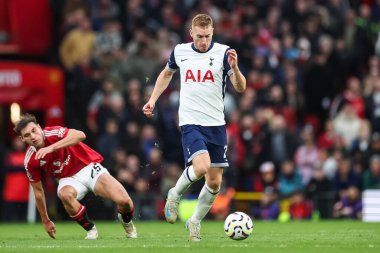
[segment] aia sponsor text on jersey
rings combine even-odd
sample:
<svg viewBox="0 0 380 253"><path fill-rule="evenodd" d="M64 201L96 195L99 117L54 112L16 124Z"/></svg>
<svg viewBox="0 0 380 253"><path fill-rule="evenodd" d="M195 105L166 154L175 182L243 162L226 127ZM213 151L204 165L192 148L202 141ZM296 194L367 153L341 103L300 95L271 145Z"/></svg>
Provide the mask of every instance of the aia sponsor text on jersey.
<svg viewBox="0 0 380 253"><path fill-rule="evenodd" d="M194 71L194 72L190 69L189 69L186 71L185 82L210 82L214 83L214 77L212 71L210 70L205 71L199 70Z"/></svg>

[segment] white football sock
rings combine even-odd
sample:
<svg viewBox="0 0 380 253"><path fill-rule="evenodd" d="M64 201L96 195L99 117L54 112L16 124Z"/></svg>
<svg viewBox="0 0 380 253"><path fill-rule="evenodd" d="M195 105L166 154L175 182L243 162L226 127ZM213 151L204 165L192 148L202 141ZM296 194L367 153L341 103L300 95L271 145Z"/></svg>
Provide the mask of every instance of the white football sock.
<svg viewBox="0 0 380 253"><path fill-rule="evenodd" d="M196 177L194 169L192 165L188 167L183 171L183 172L172 191L172 194L176 196L173 197L180 198L184 193L190 186L192 184L198 180L200 179Z"/></svg>
<svg viewBox="0 0 380 253"><path fill-rule="evenodd" d="M202 189L198 198L198 201L196 209L191 218L191 222L196 223L200 223L202 219L206 216L219 192L219 189L215 191L209 187L208 187L206 183L205 184Z"/></svg>

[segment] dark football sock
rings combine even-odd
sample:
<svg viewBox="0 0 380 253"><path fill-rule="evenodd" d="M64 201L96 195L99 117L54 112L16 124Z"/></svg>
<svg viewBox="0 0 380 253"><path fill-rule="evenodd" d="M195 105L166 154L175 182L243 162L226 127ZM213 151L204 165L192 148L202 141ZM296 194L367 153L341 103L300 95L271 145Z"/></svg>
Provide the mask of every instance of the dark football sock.
<svg viewBox="0 0 380 253"><path fill-rule="evenodd" d="M87 231L91 230L94 226L94 224L93 222L89 220L86 210L86 207L83 205L82 205L76 214L72 216L69 216L73 219Z"/></svg>
<svg viewBox="0 0 380 253"><path fill-rule="evenodd" d="M121 213L119 210L119 212L122 216L122 218L125 223L129 223L132 219L134 211L134 208L133 208L129 211L124 212L126 213Z"/></svg>

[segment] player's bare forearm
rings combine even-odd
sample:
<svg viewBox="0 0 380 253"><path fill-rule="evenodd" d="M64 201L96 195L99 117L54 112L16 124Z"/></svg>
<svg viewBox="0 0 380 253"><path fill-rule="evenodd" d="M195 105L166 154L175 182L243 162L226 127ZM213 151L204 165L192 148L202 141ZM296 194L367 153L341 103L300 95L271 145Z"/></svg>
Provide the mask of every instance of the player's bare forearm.
<svg viewBox="0 0 380 253"><path fill-rule="evenodd" d="M56 150L67 147L75 145L82 141L86 138L86 135L81 131L73 129L69 129L67 134L66 137L60 140L53 144L39 149L36 154L35 157L36 160L44 158L47 154L54 152Z"/></svg>
<svg viewBox="0 0 380 253"><path fill-rule="evenodd" d="M33 190L36 203L36 206L39 212L41 219L42 223L46 223L49 221L50 221L47 211L45 197L41 181L36 183L31 183Z"/></svg>
<svg viewBox="0 0 380 253"><path fill-rule="evenodd" d="M155 107L155 104L158 99L163 92L168 86L171 80L174 73L165 68L159 75L157 79L152 93L151 96L145 105L144 105L142 110L146 117L150 118L154 116L153 111Z"/></svg>
<svg viewBox="0 0 380 253"><path fill-rule="evenodd" d="M246 88L246 80L244 76L240 71L238 67L234 68L236 69L232 69L233 71L233 73L231 77L231 81L233 85L235 90L238 92L244 92Z"/></svg>
<svg viewBox="0 0 380 253"><path fill-rule="evenodd" d="M151 96L149 100L154 103L157 101L161 94L165 91L169 84L173 76L174 72L172 72L168 70L165 68L159 75L157 79Z"/></svg>
<svg viewBox="0 0 380 253"><path fill-rule="evenodd" d="M55 239L55 235L56 231L55 225L50 219L47 212L46 203L43 187L41 182L36 182L38 183L31 183L33 190L36 202L36 206L39 212L41 219L41 221L43 225L45 230L51 238Z"/></svg>
<svg viewBox="0 0 380 253"><path fill-rule="evenodd" d="M242 73L240 71L238 65L238 57L237 53L235 49L229 49L227 52L228 58L228 62L231 67L231 69L233 73L230 78L235 90L238 92L243 92L246 88L246 80Z"/></svg>
<svg viewBox="0 0 380 253"><path fill-rule="evenodd" d="M75 145L82 141L86 139L86 135L81 131L73 129L69 129L67 134L66 137L55 143L50 146L52 146L54 150L56 150L67 147Z"/></svg>

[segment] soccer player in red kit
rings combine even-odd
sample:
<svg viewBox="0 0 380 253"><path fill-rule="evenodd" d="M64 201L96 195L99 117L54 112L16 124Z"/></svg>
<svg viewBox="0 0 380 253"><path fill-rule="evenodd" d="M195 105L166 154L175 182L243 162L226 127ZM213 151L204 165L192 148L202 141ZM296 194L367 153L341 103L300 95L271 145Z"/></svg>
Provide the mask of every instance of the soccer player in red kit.
<svg viewBox="0 0 380 253"><path fill-rule="evenodd" d="M127 237L130 238L137 238L137 232L132 220L134 208L133 202L124 187L113 177L108 173L107 169L100 164L103 160L102 156L82 142L86 137L82 131L59 126L41 128L34 115L28 114L24 114L16 124L14 130L25 143L29 145L25 157L24 164L28 178L33 189L37 208L40 214L42 222L46 231L50 237L55 238L56 229L54 223L50 220L47 212L46 203L43 187L41 181L41 171L52 174L58 181L57 193L65 208L70 217L77 221L87 232L85 239L98 239L98 232L94 224L87 216L86 207L79 202L90 190L99 196L111 200L116 203L118 212L118 218L123 226Z"/></svg>

